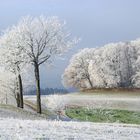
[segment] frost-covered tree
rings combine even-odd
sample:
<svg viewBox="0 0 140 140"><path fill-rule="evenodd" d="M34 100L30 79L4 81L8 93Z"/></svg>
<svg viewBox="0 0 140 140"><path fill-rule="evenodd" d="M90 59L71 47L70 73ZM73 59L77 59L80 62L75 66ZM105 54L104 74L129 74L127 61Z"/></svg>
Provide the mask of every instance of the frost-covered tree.
<svg viewBox="0 0 140 140"><path fill-rule="evenodd" d="M16 76L12 73L8 71L2 70L0 72L0 102L2 103L9 104L9 102L11 103L15 102L12 100L16 99L15 100L18 108L20 106L19 97L18 98L19 94L17 94L17 90L16 86L17 88Z"/></svg>
<svg viewBox="0 0 140 140"><path fill-rule="evenodd" d="M103 59L102 64L103 62L104 66L103 68L105 72L104 74L106 78L106 83L105 87L118 87L123 86L123 77L122 77L125 72L126 74L125 64L123 64L123 62L126 63L125 62L121 60L125 60L124 52L126 47L125 48L125 43L120 42L118 43L112 43L108 44L103 47L103 53L102 55Z"/></svg>
<svg viewBox="0 0 140 140"><path fill-rule="evenodd" d="M97 55L91 62L90 67L90 72L92 76L94 81L99 81L98 82L98 85L100 85L102 87L133 87L132 80L132 76L134 75L135 71L135 63L137 59L137 50L136 46L132 46L130 42L121 42L117 43L111 43L106 45L99 49L101 50L98 51L102 51L102 52L101 56L97 59ZM100 81L104 81L104 83L102 82ZM97 63L93 63L96 62L97 61ZM101 60L100 62L98 61Z"/></svg>
<svg viewBox="0 0 140 140"><path fill-rule="evenodd" d="M17 76L13 73L9 71L8 71L1 67L0 74L0 102L7 104L10 104L15 105L15 102L18 108L20 105L20 101L19 96L21 96L17 93L19 93L19 89L17 88L18 86ZM25 90L26 89L30 86L33 86L34 80L35 79L32 79L30 71L28 69L28 73L26 72L25 72L20 75L24 78L22 78L23 84L23 94Z"/></svg>
<svg viewBox="0 0 140 140"><path fill-rule="evenodd" d="M90 49L86 48L84 49L78 53L74 55L70 61L70 64L69 65L65 70L64 74L62 76L63 82L65 86L69 86L82 89L85 88L93 88L93 83L92 83L88 68L89 62L92 58L95 49Z"/></svg>
<svg viewBox="0 0 140 140"><path fill-rule="evenodd" d="M22 48L19 44L19 39L15 31L11 29L12 30L7 29L3 34L0 39L0 46L1 44L0 51L0 62L1 66L5 68L5 70L10 72L14 74L16 77L17 87L17 98L19 101L18 107L24 108L23 101L23 92L22 79L21 74L25 69L27 62L27 58L25 57L25 53L24 53ZM13 39L14 37L14 41Z"/></svg>
<svg viewBox="0 0 140 140"><path fill-rule="evenodd" d="M91 79L91 80L93 83L93 87L97 88L105 86L107 86L106 78L105 73L105 68L104 70L105 64L102 62L104 61L102 56L103 50L101 47L99 50L99 48L95 50L94 54L90 60L89 64L88 69Z"/></svg>
<svg viewBox="0 0 140 140"><path fill-rule="evenodd" d="M9 32L12 30L18 37L18 44L26 54L30 62L34 67L35 79L36 79L37 99L37 112L41 114L41 110L40 85L40 74L39 70L41 65L52 60L57 55L63 55L61 54L65 52L70 48L74 46L74 44L78 41L74 40L70 40L70 34L66 32L64 28L65 22L61 22L57 17L50 17L48 18L41 16L37 18L29 17L22 18L19 23L15 26L13 26ZM17 38L16 41L14 36L13 36L12 40L17 42Z"/></svg>
<svg viewBox="0 0 140 140"><path fill-rule="evenodd" d="M71 60L69 65L66 69L63 75L63 79L64 85L66 85L74 87L78 87L79 89L84 88L82 89L91 88L120 88L118 87L127 88L138 87L139 83L140 75L140 70L139 72L140 66L140 39L128 42L126 42L110 43L99 48L92 49L88 49L88 52L84 49L76 54ZM88 71L88 75L92 84L93 85L89 87L84 83L86 83L86 79L82 76L85 74L85 69L87 73ZM82 65L78 65L81 59L82 57L82 63L80 63ZM79 59L77 59L77 55Z"/></svg>
<svg viewBox="0 0 140 140"><path fill-rule="evenodd" d="M133 64L132 66L133 70L133 74L134 73L132 77L132 83L134 87L140 88L140 39L137 39L132 41L131 40L130 45L133 46L134 50L133 49L134 53L134 57L132 58L135 58L131 60Z"/></svg>

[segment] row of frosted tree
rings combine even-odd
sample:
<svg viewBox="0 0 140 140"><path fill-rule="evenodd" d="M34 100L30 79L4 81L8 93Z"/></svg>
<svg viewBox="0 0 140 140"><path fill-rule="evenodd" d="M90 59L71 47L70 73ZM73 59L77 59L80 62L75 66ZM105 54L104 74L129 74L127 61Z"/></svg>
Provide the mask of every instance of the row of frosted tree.
<svg viewBox="0 0 140 140"><path fill-rule="evenodd" d="M139 39L127 42L125 42L111 43L98 48L86 48L82 50L76 54L71 58L70 63L66 69L62 77L64 85L68 87L74 87L78 89L83 89L104 88L139 88L140 86L140 39Z"/></svg>
<svg viewBox="0 0 140 140"><path fill-rule="evenodd" d="M41 88L40 81L40 68L43 64L50 65L51 62L55 60L56 56L62 56L62 54L66 52L77 43L78 39L70 39L70 33L66 31L65 25L65 21L61 21L58 17L49 17L47 18L43 16L37 17L32 17L28 16L21 19L18 24L11 27L2 32L0 38L0 91L1 97L5 94L6 100L8 96L13 96L16 100L17 107L24 108L23 93L25 87L32 85L36 85L37 107L37 112L41 114L41 91L40 86Z"/></svg>

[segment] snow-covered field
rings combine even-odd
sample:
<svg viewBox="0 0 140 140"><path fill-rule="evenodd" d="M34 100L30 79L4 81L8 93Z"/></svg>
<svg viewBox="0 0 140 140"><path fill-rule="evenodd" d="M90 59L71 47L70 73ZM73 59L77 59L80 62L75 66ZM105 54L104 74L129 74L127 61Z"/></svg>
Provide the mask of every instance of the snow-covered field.
<svg viewBox="0 0 140 140"><path fill-rule="evenodd" d="M69 122L57 121L37 120L28 120L10 119L6 119L0 118L0 140L30 140L34 139L49 140L139 140L140 138L140 126L134 125L113 124L102 124L98 123L80 122Z"/></svg>
<svg viewBox="0 0 140 140"><path fill-rule="evenodd" d="M64 95L60 95L60 97L52 97L55 103L59 104L60 102L61 104L62 106L62 103L69 106L89 106L95 108L103 108L120 109L133 110L140 111L140 94L134 92L134 93L99 93L93 93L95 94L89 93L81 93L83 94L77 93L70 94ZM35 102L36 100L36 96L25 96L25 99ZM44 104L48 103L47 102L46 98L49 96L42 96L42 103ZM58 101L59 99L60 101L59 103ZM55 101L56 99L56 103ZM52 100L51 101L52 103Z"/></svg>
<svg viewBox="0 0 140 140"><path fill-rule="evenodd" d="M40 118L35 117L34 111L28 114L25 109L25 112L20 113L19 110L9 108L5 110L1 107L0 114L0 140L30 140L34 139L45 140L140 140L140 125L132 125L113 123L112 124L102 123L80 122L68 120L69 121L60 121L53 119L47 120ZM93 95L85 94L87 95L75 94L64 95L60 96L56 95L52 96L42 96L42 100L43 106L49 108L53 110L62 108L66 105L80 105L85 106L89 105L91 106L95 105L95 107L102 107L106 106L107 108L111 106L119 108L131 109L135 109L140 108L140 96L135 96L133 93L133 96L113 95ZM24 98L29 101L36 102L36 96L25 96ZM33 116L34 120L30 119ZM125 105L126 101L128 103ZM132 104L134 104L132 108Z"/></svg>

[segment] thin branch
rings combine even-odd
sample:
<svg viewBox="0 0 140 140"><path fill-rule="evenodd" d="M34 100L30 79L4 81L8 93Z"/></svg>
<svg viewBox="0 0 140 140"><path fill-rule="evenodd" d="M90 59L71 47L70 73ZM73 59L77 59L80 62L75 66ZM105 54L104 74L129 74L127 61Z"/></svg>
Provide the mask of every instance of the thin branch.
<svg viewBox="0 0 140 140"><path fill-rule="evenodd" d="M43 61L40 61L39 64L40 65L47 61L51 56L52 55L48 55L39 59Z"/></svg>

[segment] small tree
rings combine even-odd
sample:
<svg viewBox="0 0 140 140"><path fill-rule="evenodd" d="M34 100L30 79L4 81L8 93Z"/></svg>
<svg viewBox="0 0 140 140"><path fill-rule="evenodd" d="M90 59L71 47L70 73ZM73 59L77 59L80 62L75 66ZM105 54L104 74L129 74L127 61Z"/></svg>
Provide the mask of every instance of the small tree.
<svg viewBox="0 0 140 140"><path fill-rule="evenodd" d="M10 32L6 31L2 37L1 36L0 42L1 46L0 51L0 58L1 56L0 60L1 66L4 67L5 70L10 72L14 74L16 77L16 84L17 82L16 86L17 90L16 89L17 93L16 92L17 96L17 100L19 100L18 103L19 101L19 105L18 107L22 108L24 107L23 102L23 90L21 74L24 70L26 62L26 60L21 48L17 45L17 42L13 42L12 39L14 36L16 40L17 39L19 39L15 36L17 35L14 35L12 31Z"/></svg>
<svg viewBox="0 0 140 140"><path fill-rule="evenodd" d="M0 89L1 89L0 91L1 103L3 99L4 102L3 103L5 102L5 104L9 104L9 102L11 99L13 104L13 99L15 99L17 106L18 108L20 105L19 94L17 94L17 85L16 78L14 74L8 71L2 70L0 72Z"/></svg>

